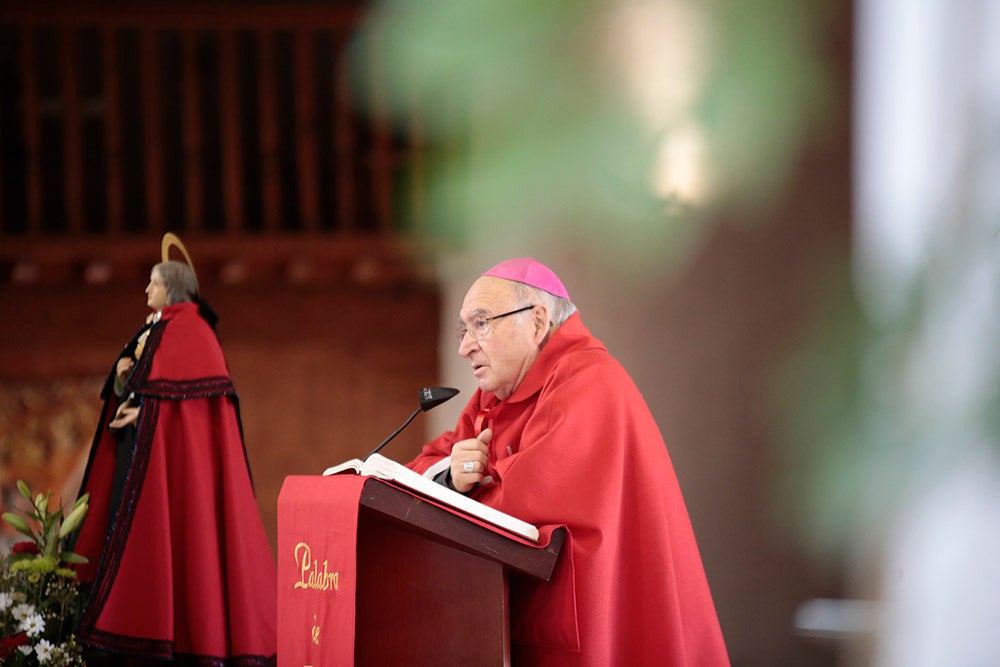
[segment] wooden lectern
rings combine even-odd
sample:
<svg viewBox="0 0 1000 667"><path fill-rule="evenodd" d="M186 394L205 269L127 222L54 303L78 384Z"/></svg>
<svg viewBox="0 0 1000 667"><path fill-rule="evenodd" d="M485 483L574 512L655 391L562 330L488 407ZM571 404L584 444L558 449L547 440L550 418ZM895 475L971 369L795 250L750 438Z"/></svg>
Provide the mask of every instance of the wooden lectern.
<svg viewBox="0 0 1000 667"><path fill-rule="evenodd" d="M564 539L563 529L557 530L545 548L529 544L442 507L429 500L375 478L337 475L318 480L310 477L287 477L281 493L284 498L294 495L298 484L307 484L310 498L339 492L338 488L361 484L357 507L355 580L338 576L337 584L353 583L354 665L510 665L510 626L509 577L521 575L549 581ZM298 574L303 569L298 552L291 563L293 543L303 545L302 536L281 535L289 523L282 520L282 503L279 497L279 582L278 655L279 667L319 667L326 664L319 642L308 655L297 642L309 642L309 637L297 627L285 627L282 621L296 616L295 604L351 604L342 592L350 593L348 585L337 589L334 597L310 597L291 593L285 572ZM341 641L350 641L352 629L341 627L335 630ZM327 580L332 581L331 566L323 560ZM324 614L306 610L315 620ZM314 517L312 530L320 530Z"/></svg>

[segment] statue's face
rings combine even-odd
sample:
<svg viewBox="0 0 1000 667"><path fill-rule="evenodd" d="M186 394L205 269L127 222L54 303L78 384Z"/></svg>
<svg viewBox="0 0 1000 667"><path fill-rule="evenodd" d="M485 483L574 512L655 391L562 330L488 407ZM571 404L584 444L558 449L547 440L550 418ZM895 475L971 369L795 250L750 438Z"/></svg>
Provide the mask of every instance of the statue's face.
<svg viewBox="0 0 1000 667"><path fill-rule="evenodd" d="M147 297L147 303L148 307L155 311L160 311L168 305L167 292L166 284L158 269L154 268L151 272L150 276L150 280L145 290Z"/></svg>

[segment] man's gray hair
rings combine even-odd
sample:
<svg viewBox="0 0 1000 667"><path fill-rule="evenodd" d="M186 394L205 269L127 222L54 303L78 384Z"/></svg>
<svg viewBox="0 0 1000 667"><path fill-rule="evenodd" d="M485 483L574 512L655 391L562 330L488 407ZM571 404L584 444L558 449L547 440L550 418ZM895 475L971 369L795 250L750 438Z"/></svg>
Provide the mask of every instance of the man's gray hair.
<svg viewBox="0 0 1000 667"><path fill-rule="evenodd" d="M168 306L177 303L194 301L198 296L198 288L194 272L188 264L175 260L164 261L153 266L159 273L163 280L166 288Z"/></svg>
<svg viewBox="0 0 1000 667"><path fill-rule="evenodd" d="M514 293L519 301L525 305L540 304L546 305L550 314L550 318L553 328L557 328L568 319L571 315L577 311L576 307L570 300L555 296L547 292L519 282L513 281Z"/></svg>

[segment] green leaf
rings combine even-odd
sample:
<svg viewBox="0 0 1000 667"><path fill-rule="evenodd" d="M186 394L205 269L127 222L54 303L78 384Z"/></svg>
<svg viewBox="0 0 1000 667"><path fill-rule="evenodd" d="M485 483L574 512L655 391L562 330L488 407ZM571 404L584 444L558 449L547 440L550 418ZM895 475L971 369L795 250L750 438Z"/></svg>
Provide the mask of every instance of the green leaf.
<svg viewBox="0 0 1000 667"><path fill-rule="evenodd" d="M43 541L44 553L45 557L54 557L58 552L59 547L58 532L59 524L53 520L48 527Z"/></svg>
<svg viewBox="0 0 1000 667"><path fill-rule="evenodd" d="M69 551L61 552L60 557L63 562L78 564L88 563L89 559L77 553Z"/></svg>
<svg viewBox="0 0 1000 667"><path fill-rule="evenodd" d="M36 557L36 554L30 553L23 553L11 554L7 556L7 560L9 564L12 564L24 560L32 559Z"/></svg>

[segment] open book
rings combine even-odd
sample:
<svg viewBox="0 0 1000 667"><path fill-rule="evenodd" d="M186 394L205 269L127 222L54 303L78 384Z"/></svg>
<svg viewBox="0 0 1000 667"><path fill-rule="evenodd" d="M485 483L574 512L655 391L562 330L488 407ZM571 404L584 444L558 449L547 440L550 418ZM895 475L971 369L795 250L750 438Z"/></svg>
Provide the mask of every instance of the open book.
<svg viewBox="0 0 1000 667"><path fill-rule="evenodd" d="M539 537L539 531L535 526L472 499L440 484L398 463L379 454L371 454L367 460L353 459L329 468L324 471L325 476L343 473L359 474L393 481L400 485L418 493L434 499L515 534L537 542Z"/></svg>

